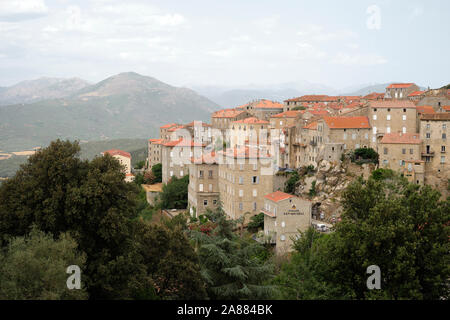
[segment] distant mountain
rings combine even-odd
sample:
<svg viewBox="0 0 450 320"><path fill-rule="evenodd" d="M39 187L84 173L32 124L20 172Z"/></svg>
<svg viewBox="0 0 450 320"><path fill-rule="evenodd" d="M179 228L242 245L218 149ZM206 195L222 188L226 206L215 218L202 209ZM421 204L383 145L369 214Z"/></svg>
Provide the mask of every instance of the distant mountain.
<svg viewBox="0 0 450 320"><path fill-rule="evenodd" d="M251 85L243 86L238 88L226 87L200 86L193 86L193 89L225 108L232 108L246 103L252 100L261 99L267 99L282 102L287 99L300 96L307 94L331 94L336 93L334 89L323 85L311 83L305 81L294 83L294 82L263 86L255 85Z"/></svg>
<svg viewBox="0 0 450 320"><path fill-rule="evenodd" d="M30 103L50 99L65 97L72 94L90 85L87 81L77 78L64 79L60 78L49 78L45 77L34 80L23 81L10 87L0 88L0 105L4 105Z"/></svg>
<svg viewBox="0 0 450 320"><path fill-rule="evenodd" d="M88 86L65 98L46 100L30 104L4 106L0 107L0 150L7 151L15 151L40 146L44 146L52 140L59 138L79 139L85 141L127 138L141 138L146 139L157 136L159 126L169 122L189 122L195 120L209 121L211 112L217 110L219 106L206 98L187 88L179 88L171 86L153 78L140 75L132 72L118 74L96 84Z"/></svg>

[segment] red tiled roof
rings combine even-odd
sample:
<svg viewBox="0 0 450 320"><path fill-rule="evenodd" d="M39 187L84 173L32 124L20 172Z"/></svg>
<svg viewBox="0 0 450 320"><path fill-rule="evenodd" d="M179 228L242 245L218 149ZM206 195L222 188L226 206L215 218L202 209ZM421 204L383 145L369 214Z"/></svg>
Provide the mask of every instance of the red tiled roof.
<svg viewBox="0 0 450 320"><path fill-rule="evenodd" d="M415 84L413 83L392 83L394 84L390 84L387 88L387 89L398 88L407 88Z"/></svg>
<svg viewBox="0 0 450 320"><path fill-rule="evenodd" d="M330 96L326 95L305 95L303 96L286 100L284 101L287 102L307 102L311 101L313 102L317 101L326 102L338 101L339 97Z"/></svg>
<svg viewBox="0 0 450 320"><path fill-rule="evenodd" d="M277 202L287 199L291 198L295 198L295 196L290 194L285 193L280 191L276 191L276 192L271 193L264 196L264 198L265 198L272 201Z"/></svg>
<svg viewBox="0 0 450 320"><path fill-rule="evenodd" d="M270 122L262 120L261 120L254 117L249 117L251 118L247 118L240 120L234 121L233 123L250 124L267 124Z"/></svg>
<svg viewBox="0 0 450 320"><path fill-rule="evenodd" d="M371 108L416 108L415 104L411 101L407 100L391 100L387 101L370 101L369 103Z"/></svg>
<svg viewBox="0 0 450 320"><path fill-rule="evenodd" d="M109 149L111 150L104 151L103 154L110 154L112 156L118 155L126 157L131 159L131 154L125 151L117 149Z"/></svg>
<svg viewBox="0 0 450 320"><path fill-rule="evenodd" d="M191 160L192 163L197 164L217 164L218 162L217 156L215 152L213 151L209 153L197 158L192 157Z"/></svg>
<svg viewBox="0 0 450 320"><path fill-rule="evenodd" d="M163 140L164 139L149 139L149 141L153 144L161 144Z"/></svg>
<svg viewBox="0 0 450 320"><path fill-rule="evenodd" d="M271 118L295 118L299 116L300 112L295 110L290 110L292 111L286 111L272 116Z"/></svg>
<svg viewBox="0 0 450 320"><path fill-rule="evenodd" d="M380 142L384 144L420 144L421 142L420 138L418 133L414 134L415 133L389 133L384 135Z"/></svg>
<svg viewBox="0 0 450 320"><path fill-rule="evenodd" d="M170 123L168 124L167 124L163 126L160 127L160 129L165 129L170 128L174 126L178 126L177 125L176 123Z"/></svg>
<svg viewBox="0 0 450 320"><path fill-rule="evenodd" d="M312 122L309 124L303 127L304 129L317 130L317 123L318 125L317 121L313 121L315 122Z"/></svg>
<svg viewBox="0 0 450 320"><path fill-rule="evenodd" d="M326 123L330 129L339 129L362 128L360 129L366 128L370 128L369 122L368 118L364 116L342 117L331 117L325 116L327 117L323 117L323 119Z"/></svg>
<svg viewBox="0 0 450 320"><path fill-rule="evenodd" d="M194 127L196 122L199 126L206 127L211 127L211 125L202 121L193 121L189 123L183 126L186 127Z"/></svg>
<svg viewBox="0 0 450 320"><path fill-rule="evenodd" d="M382 99L383 99L385 94L383 93L378 93L375 92L371 93L363 97L364 99L369 100L376 100L381 98Z"/></svg>
<svg viewBox="0 0 450 320"><path fill-rule="evenodd" d="M434 114L435 112L432 106L417 106L416 109L419 114Z"/></svg>
<svg viewBox="0 0 450 320"><path fill-rule="evenodd" d="M251 106L256 109L262 109L266 108L271 109L283 109L284 106L281 103L272 101L271 100L261 99L261 100L250 102L240 106L236 108L239 109L244 109L248 107L249 106Z"/></svg>
<svg viewBox="0 0 450 320"><path fill-rule="evenodd" d="M195 142L192 140L179 139L177 140L169 141L161 144L164 146L171 147L203 147L204 145L204 144L197 142Z"/></svg>
<svg viewBox="0 0 450 320"><path fill-rule="evenodd" d="M245 112L244 110L228 109L224 109L222 110L221 110L214 112L212 117L215 118L233 118L239 115L244 112Z"/></svg>
<svg viewBox="0 0 450 320"><path fill-rule="evenodd" d="M425 91L415 91L411 93L407 96L410 97L419 96L423 94Z"/></svg>
<svg viewBox="0 0 450 320"><path fill-rule="evenodd" d="M182 125L178 125L176 126L175 126L167 130L169 132L174 132L180 129L182 129L185 127Z"/></svg>

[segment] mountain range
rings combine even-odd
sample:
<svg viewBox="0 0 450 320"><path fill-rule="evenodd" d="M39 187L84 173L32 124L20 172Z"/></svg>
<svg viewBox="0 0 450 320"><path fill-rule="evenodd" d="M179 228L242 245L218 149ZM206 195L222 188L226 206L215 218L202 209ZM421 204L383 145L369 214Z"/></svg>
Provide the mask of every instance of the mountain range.
<svg viewBox="0 0 450 320"><path fill-rule="evenodd" d="M57 138L87 141L126 138L142 138L146 139L158 136L158 129L162 124L170 122L178 122L182 123L197 120L209 121L211 112L220 108L217 104L189 89L170 86L154 78L145 76L132 72L126 72L108 78L95 84L84 86L80 89L61 98L52 98L30 103L23 101L19 104L0 106L0 150L7 151L17 151L46 145Z"/></svg>

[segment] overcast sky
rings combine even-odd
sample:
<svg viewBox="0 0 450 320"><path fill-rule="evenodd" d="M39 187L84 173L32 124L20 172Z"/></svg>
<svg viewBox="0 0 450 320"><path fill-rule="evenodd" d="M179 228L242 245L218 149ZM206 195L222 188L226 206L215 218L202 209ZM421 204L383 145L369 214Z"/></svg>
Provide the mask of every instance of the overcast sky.
<svg viewBox="0 0 450 320"><path fill-rule="evenodd" d="M235 86L250 84L264 85L305 81L327 85L338 89L358 84L406 81L433 87L439 87L450 82L449 36L450 24L450 0L371 0L342 0L338 1L310 0L171 0L139 1L91 0L87 1L51 0L0 0L0 86L11 85L19 81L43 76L60 77L78 77L95 82L120 72L131 71L155 77L170 84L180 86L206 85Z"/></svg>

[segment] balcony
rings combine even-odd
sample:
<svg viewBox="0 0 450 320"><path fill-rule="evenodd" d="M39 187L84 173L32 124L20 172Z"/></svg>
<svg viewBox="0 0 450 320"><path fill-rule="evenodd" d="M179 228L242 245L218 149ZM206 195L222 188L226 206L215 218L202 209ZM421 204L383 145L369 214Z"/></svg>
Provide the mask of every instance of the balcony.
<svg viewBox="0 0 450 320"><path fill-rule="evenodd" d="M434 157L435 153L434 151L427 151L429 152L425 151L427 152L422 152L422 157Z"/></svg>

